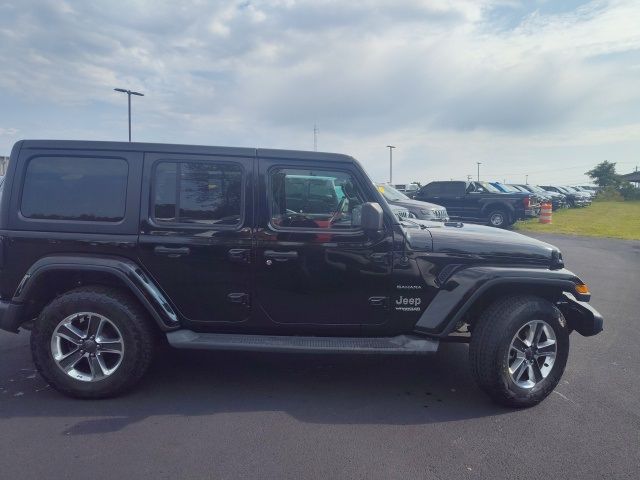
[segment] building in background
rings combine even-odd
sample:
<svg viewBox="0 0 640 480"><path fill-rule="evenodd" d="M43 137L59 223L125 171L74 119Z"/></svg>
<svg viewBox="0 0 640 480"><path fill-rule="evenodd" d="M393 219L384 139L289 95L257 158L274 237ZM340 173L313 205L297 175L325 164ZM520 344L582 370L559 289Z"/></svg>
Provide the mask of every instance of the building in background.
<svg viewBox="0 0 640 480"><path fill-rule="evenodd" d="M8 167L9 157L1 156L0 157L0 176L4 176Z"/></svg>

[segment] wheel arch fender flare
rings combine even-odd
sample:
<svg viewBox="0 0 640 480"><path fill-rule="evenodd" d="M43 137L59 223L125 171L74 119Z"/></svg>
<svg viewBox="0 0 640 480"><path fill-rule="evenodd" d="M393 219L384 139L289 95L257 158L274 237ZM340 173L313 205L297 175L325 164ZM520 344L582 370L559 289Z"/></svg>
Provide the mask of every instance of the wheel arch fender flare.
<svg viewBox="0 0 640 480"><path fill-rule="evenodd" d="M180 322L175 310L171 306L168 300L155 283L143 270L139 265L129 259L121 257L53 255L39 258L27 271L17 287L11 302L20 305L25 305L37 296L43 281L50 275L68 275L67 279L74 275L91 278L95 276L104 279L111 279L115 284L124 288L134 295L151 316L162 331L168 331L180 328ZM88 284L94 283L88 280Z"/></svg>
<svg viewBox="0 0 640 480"><path fill-rule="evenodd" d="M528 293L543 296L553 302L561 300L563 292L568 292L578 299L585 302L589 300L590 295L576 293L576 285L583 283L576 275L565 269L553 270L525 267L469 267L455 273L440 286L440 290L422 313L415 326L415 332L443 337L450 334L460 322L476 308L480 309L497 296L511 293Z"/></svg>
<svg viewBox="0 0 640 480"><path fill-rule="evenodd" d="M506 203L493 201L493 202L488 203L482 208L481 213L484 215L489 215L493 209L499 209L505 211L513 218L515 213L515 209L513 205Z"/></svg>

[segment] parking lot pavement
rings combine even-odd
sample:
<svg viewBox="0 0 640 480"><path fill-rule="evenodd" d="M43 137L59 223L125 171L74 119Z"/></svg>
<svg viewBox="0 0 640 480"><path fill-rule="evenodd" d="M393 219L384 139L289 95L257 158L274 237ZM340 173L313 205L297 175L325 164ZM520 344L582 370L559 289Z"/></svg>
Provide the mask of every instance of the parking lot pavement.
<svg viewBox="0 0 640 480"><path fill-rule="evenodd" d="M467 370L466 345L447 345L433 358L285 355L196 352L173 352L163 355L140 386L128 396L104 401L83 401L67 399L48 388L34 370L29 354L27 335L0 334L0 475L5 479L58 478L281 478L638 478L640 470L640 332L640 242L539 235L562 249L568 267L583 277L593 290L593 304L605 316L605 332L590 339L573 334L569 364L560 386L544 403L532 409L517 411L494 406L474 385Z"/></svg>

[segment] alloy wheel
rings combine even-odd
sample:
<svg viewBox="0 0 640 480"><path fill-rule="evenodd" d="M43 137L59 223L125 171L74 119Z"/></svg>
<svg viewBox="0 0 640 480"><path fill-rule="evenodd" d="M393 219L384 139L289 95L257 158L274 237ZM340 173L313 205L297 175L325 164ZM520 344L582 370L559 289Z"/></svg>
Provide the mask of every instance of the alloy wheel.
<svg viewBox="0 0 640 480"><path fill-rule="evenodd" d="M495 213L491 215L490 222L493 226L501 226L504 222L504 217L502 213Z"/></svg>
<svg viewBox="0 0 640 480"><path fill-rule="evenodd" d="M54 361L61 370L74 379L86 382L93 382L102 380L113 374L122 363L124 352L124 341L121 333L114 323L105 316L90 312L79 312L65 318L56 326L51 339L51 351Z"/></svg>
<svg viewBox="0 0 640 480"><path fill-rule="evenodd" d="M533 320L521 327L512 339L507 357L510 378L519 388L530 389L545 379L551 371L555 362L557 350L557 343L554 330L549 324L541 320Z"/></svg>

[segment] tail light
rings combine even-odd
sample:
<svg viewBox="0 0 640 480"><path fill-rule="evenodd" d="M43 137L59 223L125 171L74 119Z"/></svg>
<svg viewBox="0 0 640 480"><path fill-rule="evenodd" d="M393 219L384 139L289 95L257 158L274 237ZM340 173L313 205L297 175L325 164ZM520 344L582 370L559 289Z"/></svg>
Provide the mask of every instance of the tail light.
<svg viewBox="0 0 640 480"><path fill-rule="evenodd" d="M529 196L523 198L523 203L525 208L529 208L531 204L531 200Z"/></svg>

